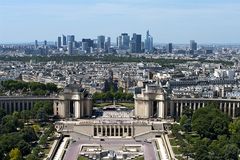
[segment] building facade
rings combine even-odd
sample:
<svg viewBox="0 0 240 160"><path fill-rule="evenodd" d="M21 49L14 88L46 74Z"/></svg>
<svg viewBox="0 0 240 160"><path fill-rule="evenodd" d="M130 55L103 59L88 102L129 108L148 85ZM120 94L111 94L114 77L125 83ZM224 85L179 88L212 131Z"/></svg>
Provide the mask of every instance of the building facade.
<svg viewBox="0 0 240 160"><path fill-rule="evenodd" d="M54 114L62 118L81 118L90 117L92 114L92 99L88 94L88 93L85 89L81 88L76 85L72 84L71 84L67 86L66 86L64 90L54 102L53 107Z"/></svg>
<svg viewBox="0 0 240 160"><path fill-rule="evenodd" d="M19 112L25 110L30 110L35 106L33 105L37 102L43 101L52 102L57 98L43 97L35 97L29 96L29 97L11 96L1 96L0 99L0 109L4 110L6 113L7 114L12 114L14 112Z"/></svg>
<svg viewBox="0 0 240 160"><path fill-rule="evenodd" d="M163 88L157 85L147 85L139 92L134 95L135 102L134 117L138 119L158 118L162 119L169 118L179 118L183 114L184 110L189 109L194 111L200 108L204 107L209 103L216 103L220 110L228 115L233 118L240 117L240 99L222 98L221 97L215 98L192 98L182 97L180 98L175 96L169 97L167 95ZM58 116L61 118L68 118L79 119L91 117L93 108L92 99L86 90L77 85L71 84L65 87L64 91L55 97L40 97L24 96L26 97L18 96L4 96L0 97L0 109L3 109L8 115L16 111L19 112L25 110L31 110L36 102L43 101L53 102L53 107L54 115Z"/></svg>
<svg viewBox="0 0 240 160"><path fill-rule="evenodd" d="M165 114L166 108L165 94L164 91L159 87L161 86L151 85L146 85L145 89L142 89L141 93L139 94L135 94L134 98L135 100L135 117L138 118L164 118L166 113Z"/></svg>
<svg viewBox="0 0 240 160"><path fill-rule="evenodd" d="M71 84L67 86L66 86L63 92L61 92L58 96L54 97L32 97L24 96L26 97L20 96L5 96L0 97L0 109L2 109L8 114L10 114L16 111L16 112L20 112L24 110L31 110L34 106L35 103L44 101L51 102L53 103L53 107L54 115L58 116L61 118L83 118L88 117L92 115L92 98L91 98L86 90L78 86L78 85Z"/></svg>
<svg viewBox="0 0 240 160"><path fill-rule="evenodd" d="M182 115L184 110L187 109L191 109L194 111L205 106L209 103L213 103L217 104L217 105L221 111L233 118L240 116L240 99L220 98L184 98L170 97L166 97L166 93L164 91L160 86L154 85L146 85L145 89L142 89L141 93L137 93L134 95L135 103L135 117L144 119L147 118L178 118Z"/></svg>

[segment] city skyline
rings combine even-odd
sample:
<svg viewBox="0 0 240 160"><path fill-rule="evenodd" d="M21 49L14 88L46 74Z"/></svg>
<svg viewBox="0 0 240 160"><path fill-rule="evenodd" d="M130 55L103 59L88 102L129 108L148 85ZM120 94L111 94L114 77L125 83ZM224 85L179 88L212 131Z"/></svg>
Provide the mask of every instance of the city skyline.
<svg viewBox="0 0 240 160"><path fill-rule="evenodd" d="M138 1L134 0L130 1L122 0L103 0L81 1L72 0L68 1L64 0L57 1L53 0L49 2L45 0L40 1L38 0L33 2L28 0L13 0L9 1L3 0L0 3L0 23L5 25L0 25L0 43L13 43L32 42L36 39L41 40L56 41L56 37L62 34L66 35L73 34L79 39L86 38L95 38L100 35L110 36L114 43L116 38L120 33L137 33L142 34L145 40L145 32L149 29L155 43L166 43L170 42L177 43L188 43L192 38L199 43L240 43L239 37L240 33L239 29L240 25L237 19L240 15L239 6L240 8L240 2L236 0L225 1L223 0L209 0L195 1L185 0L180 2L176 0L167 1L161 0L160 1L154 0L150 1L144 0Z"/></svg>

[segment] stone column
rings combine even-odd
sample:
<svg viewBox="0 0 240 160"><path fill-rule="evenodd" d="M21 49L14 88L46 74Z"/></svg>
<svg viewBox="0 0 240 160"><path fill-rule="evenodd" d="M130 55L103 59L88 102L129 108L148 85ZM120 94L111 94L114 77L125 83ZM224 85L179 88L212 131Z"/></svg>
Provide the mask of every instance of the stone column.
<svg viewBox="0 0 240 160"><path fill-rule="evenodd" d="M83 106L84 104L82 100L80 102L80 112L81 118L84 117L84 107Z"/></svg>
<svg viewBox="0 0 240 160"><path fill-rule="evenodd" d="M183 103L182 101L180 108L180 116L182 116L183 108Z"/></svg>
<svg viewBox="0 0 240 160"><path fill-rule="evenodd" d="M224 113L226 113L227 107L227 103L225 101L224 106Z"/></svg>
<svg viewBox="0 0 240 160"><path fill-rule="evenodd" d="M124 126L121 126L122 130L122 138L124 135Z"/></svg>
<svg viewBox="0 0 240 160"><path fill-rule="evenodd" d="M157 105L158 111L158 117L160 118L164 118L165 116L165 106L163 101L158 101Z"/></svg>
<svg viewBox="0 0 240 160"><path fill-rule="evenodd" d="M108 135L108 130L109 126L105 126L106 134L106 136L109 136L110 132L110 130Z"/></svg>
<svg viewBox="0 0 240 160"><path fill-rule="evenodd" d="M199 100L198 105L198 109L202 108L201 107L201 102Z"/></svg>
<svg viewBox="0 0 240 160"><path fill-rule="evenodd" d="M172 102L171 100L169 104L170 104L169 108L170 106L170 115L172 118L174 110L174 108L173 110L174 104L173 100Z"/></svg>
<svg viewBox="0 0 240 160"><path fill-rule="evenodd" d="M220 112L222 109L222 101L221 103L220 101L219 106Z"/></svg>
<svg viewBox="0 0 240 160"><path fill-rule="evenodd" d="M114 126L114 136L116 136L116 126L114 124L113 128Z"/></svg>
<svg viewBox="0 0 240 160"><path fill-rule="evenodd" d="M94 126L96 127L96 137L98 137L99 127L98 125Z"/></svg>
<svg viewBox="0 0 240 160"><path fill-rule="evenodd" d="M13 113L16 109L15 110L16 106L16 101L13 101L13 107L11 107L11 112L9 113Z"/></svg>
<svg viewBox="0 0 240 160"><path fill-rule="evenodd" d="M81 118L81 113L80 115L81 110L80 109L80 105L79 101L74 101L74 108L75 112L74 115L75 113L75 118Z"/></svg>
<svg viewBox="0 0 240 160"><path fill-rule="evenodd" d="M103 126L101 124L101 136L105 136L103 134Z"/></svg>
<svg viewBox="0 0 240 160"><path fill-rule="evenodd" d="M31 103L31 110L34 106L34 104L32 100Z"/></svg>
<svg viewBox="0 0 240 160"><path fill-rule="evenodd" d="M196 109L196 102L194 102L193 109L194 112Z"/></svg>
<svg viewBox="0 0 240 160"><path fill-rule="evenodd" d="M179 110L178 112L179 108L179 102L177 102L176 107L176 117L179 117Z"/></svg>
<svg viewBox="0 0 240 160"><path fill-rule="evenodd" d="M112 127L113 126L109 125L109 130L110 138L112 135Z"/></svg>
<svg viewBox="0 0 240 160"><path fill-rule="evenodd" d="M120 136L120 130L121 126L118 126L118 136Z"/></svg>
<svg viewBox="0 0 240 160"><path fill-rule="evenodd" d="M235 113L236 107L236 103L234 101L233 105L233 109L231 110L233 110L233 114L232 117L235 118Z"/></svg>
<svg viewBox="0 0 240 160"><path fill-rule="evenodd" d="M9 108L8 112L9 110L8 114L12 113L11 112L11 108L13 108L11 106L12 104L9 100ZM3 101L3 103L4 103L4 102Z"/></svg>
<svg viewBox="0 0 240 160"><path fill-rule="evenodd" d="M134 128L135 127L131 126L131 135L133 138L134 134Z"/></svg>
<svg viewBox="0 0 240 160"><path fill-rule="evenodd" d="M236 108L237 108L239 109L235 110L235 118L236 116L236 111L240 111L239 110L240 105L238 101ZM239 114L240 113L237 113L237 117Z"/></svg>
<svg viewBox="0 0 240 160"><path fill-rule="evenodd" d="M231 111L232 109L231 104L233 103L229 102L228 105L228 114L231 118Z"/></svg>

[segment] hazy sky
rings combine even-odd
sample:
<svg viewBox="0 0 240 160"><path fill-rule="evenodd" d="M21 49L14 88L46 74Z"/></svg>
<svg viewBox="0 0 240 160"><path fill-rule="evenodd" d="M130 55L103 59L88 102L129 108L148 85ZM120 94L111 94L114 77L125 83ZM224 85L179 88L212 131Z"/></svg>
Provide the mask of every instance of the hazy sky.
<svg viewBox="0 0 240 160"><path fill-rule="evenodd" d="M134 32L143 34L143 39L148 28L150 33L154 37L154 41L163 43L167 42L180 43L189 43L189 39L194 39L200 43L240 43L240 0L0 0L0 43L13 42L32 42L36 39L40 41L45 40L55 41L58 35L65 34L74 34L77 40L84 38L94 38L101 34L112 37L112 41L115 42L116 36L123 32L126 32L132 35Z"/></svg>

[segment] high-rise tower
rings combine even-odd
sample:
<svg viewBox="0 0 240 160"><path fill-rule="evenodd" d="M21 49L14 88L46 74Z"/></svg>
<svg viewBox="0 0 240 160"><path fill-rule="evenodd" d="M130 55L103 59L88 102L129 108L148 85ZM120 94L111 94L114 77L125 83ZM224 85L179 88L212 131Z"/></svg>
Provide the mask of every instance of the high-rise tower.
<svg viewBox="0 0 240 160"><path fill-rule="evenodd" d="M145 45L144 50L145 48L145 52L152 52L153 50L153 38L149 33L149 29L146 34Z"/></svg>

